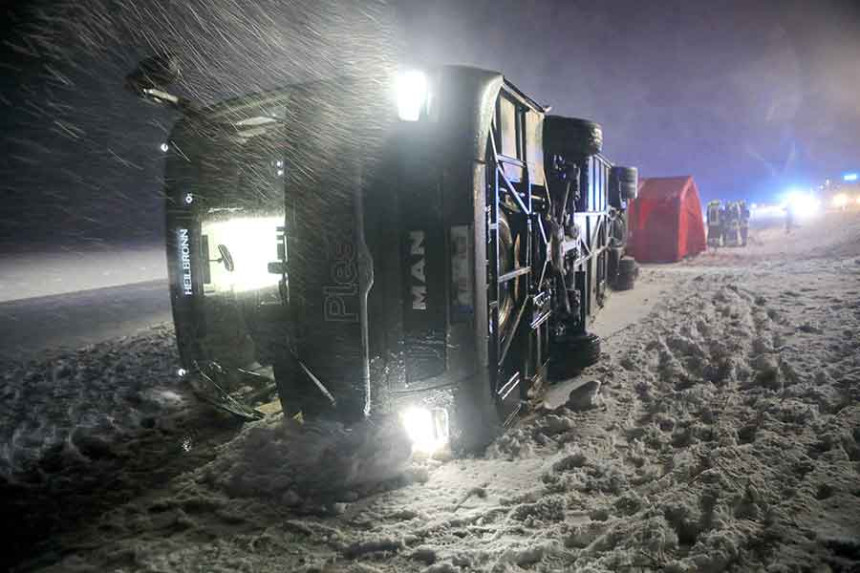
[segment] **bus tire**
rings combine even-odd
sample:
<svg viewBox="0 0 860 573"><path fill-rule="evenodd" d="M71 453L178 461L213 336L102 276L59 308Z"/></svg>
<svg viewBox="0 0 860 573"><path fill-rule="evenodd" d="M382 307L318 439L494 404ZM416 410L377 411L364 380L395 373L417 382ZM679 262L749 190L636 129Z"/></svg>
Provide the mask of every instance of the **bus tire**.
<svg viewBox="0 0 860 573"><path fill-rule="evenodd" d="M611 188L617 188L619 192L619 197L620 201L628 201L636 199L638 192L638 171L636 167L614 166L610 169L610 174Z"/></svg>
<svg viewBox="0 0 860 573"><path fill-rule="evenodd" d="M563 338L554 342L556 346L551 357L549 372L549 378L553 381L559 381L571 378L579 374L586 368L598 362L601 354L601 339L594 333L583 333Z"/></svg>
<svg viewBox="0 0 860 573"><path fill-rule="evenodd" d="M619 264L618 271L619 275L626 275L634 277L638 275L638 265L633 257L628 256L624 256L619 260Z"/></svg>
<svg viewBox="0 0 860 573"><path fill-rule="evenodd" d="M611 287L617 279L619 271L619 264L623 254L623 249L611 247L607 249L607 278Z"/></svg>
<svg viewBox="0 0 860 573"><path fill-rule="evenodd" d="M544 137L545 149L551 153L561 155L568 159L582 158L600 153L602 149L603 138L602 127L597 123L588 120L558 116L546 116L544 126Z"/></svg>
<svg viewBox="0 0 860 573"><path fill-rule="evenodd" d="M623 291L630 290L634 287L635 281L635 277L631 275L619 275L616 280L615 286L614 290L619 291Z"/></svg>

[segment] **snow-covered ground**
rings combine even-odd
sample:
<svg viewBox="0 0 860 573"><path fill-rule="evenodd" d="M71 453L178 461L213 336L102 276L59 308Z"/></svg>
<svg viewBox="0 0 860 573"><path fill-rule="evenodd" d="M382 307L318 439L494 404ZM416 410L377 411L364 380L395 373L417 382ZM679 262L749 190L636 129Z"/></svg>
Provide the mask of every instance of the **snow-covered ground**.
<svg viewBox="0 0 860 573"><path fill-rule="evenodd" d="M581 390L565 405L540 409L501 436L481 458L406 459L402 434L384 426L350 433L338 428L294 425L276 416L238 429L210 416L174 381L175 357L169 328L59 357L6 368L1 414L3 493L19 493L19 505L6 501L3 509L30 508L26 496L47 491L46 499L99 499L91 490L114 494L94 511L64 506L78 524L35 545L24 568L51 571L388 571L857 571L860 564L860 218L835 215L787 235L780 228L757 230L747 249L726 249L678 264L644 267L637 294L623 293L611 300L598 326L604 336L604 357L578 380L600 381L595 408L582 409ZM576 386L572 383L550 390L557 398ZM99 482L81 494L80 477Z"/></svg>

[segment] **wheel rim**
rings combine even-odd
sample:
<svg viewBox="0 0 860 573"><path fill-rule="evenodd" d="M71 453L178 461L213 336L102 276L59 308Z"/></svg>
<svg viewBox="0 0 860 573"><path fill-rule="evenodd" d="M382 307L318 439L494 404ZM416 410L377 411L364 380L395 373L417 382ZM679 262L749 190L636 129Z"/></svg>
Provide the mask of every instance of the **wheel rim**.
<svg viewBox="0 0 860 573"><path fill-rule="evenodd" d="M520 267L520 241L518 236L515 242L505 212L500 212L499 223L499 276L503 275ZM513 317L516 302L519 298L520 277L499 285L499 331L503 333Z"/></svg>

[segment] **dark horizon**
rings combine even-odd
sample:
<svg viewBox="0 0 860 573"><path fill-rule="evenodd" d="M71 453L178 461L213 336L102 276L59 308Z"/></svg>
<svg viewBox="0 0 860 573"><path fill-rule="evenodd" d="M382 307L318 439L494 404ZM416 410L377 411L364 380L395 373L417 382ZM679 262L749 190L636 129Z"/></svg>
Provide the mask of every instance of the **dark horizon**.
<svg viewBox="0 0 860 573"><path fill-rule="evenodd" d="M142 103L122 88L122 78L153 45L181 41L194 57L190 83L200 96L210 99L263 85L335 73L343 62L368 71L395 60L417 64L459 63L499 70L532 97L561 114L593 119L603 124L607 157L622 164L637 165L643 176L693 175L705 202L714 198L770 201L788 187L816 185L825 178L860 169L860 66L860 6L847 0L748 3L732 0L717 5L671 1L645 7L629 0L605 3L517 2L395 2L395 13L374 1L366 11L332 7L329 12L297 4L281 6L279 15L287 24L257 30L281 34L254 36L249 29L225 29L233 44L208 33L225 25L232 5L226 2L211 5L197 36L184 35L152 5L141 3L139 13L113 0L94 0L82 9L66 3L18 2L7 7L0 58L0 120L6 152L0 162L3 196L1 245L28 242L158 242L163 228L160 181L163 158L159 148L177 114ZM288 26L298 18L327 24L316 38L292 35ZM262 2L243 16L252 24L277 8L277 2Z"/></svg>

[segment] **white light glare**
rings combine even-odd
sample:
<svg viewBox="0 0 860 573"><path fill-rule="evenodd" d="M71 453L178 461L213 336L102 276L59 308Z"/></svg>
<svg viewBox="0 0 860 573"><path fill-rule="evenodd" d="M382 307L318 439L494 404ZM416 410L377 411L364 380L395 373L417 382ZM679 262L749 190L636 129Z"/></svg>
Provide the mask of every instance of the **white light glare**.
<svg viewBox="0 0 860 573"><path fill-rule="evenodd" d="M448 415L445 409L438 408L431 410L419 407L412 407L401 413L400 418L415 451L431 454L446 444L448 440Z"/></svg>
<svg viewBox="0 0 860 573"><path fill-rule="evenodd" d="M847 206L849 202L849 198L845 193L840 193L833 197L832 201L832 205L836 208L843 208Z"/></svg>
<svg viewBox="0 0 860 573"><path fill-rule="evenodd" d="M188 372L184 369L181 368L177 370L177 375L180 377L184 377L187 373Z"/></svg>
<svg viewBox="0 0 860 573"><path fill-rule="evenodd" d="M766 205L756 204L751 210L751 219L755 219L758 220L772 218L783 217L785 213L784 210L784 205Z"/></svg>
<svg viewBox="0 0 860 573"><path fill-rule="evenodd" d="M278 260L277 244L275 240L278 227L284 226L284 216L279 217L236 217L224 220L204 221L202 225L202 234L208 236L210 255L214 260L218 255L217 246L222 243L231 253L234 263L234 271L227 271L223 264L210 261L210 280L209 287L218 292L244 292L276 286L281 276L268 272L268 262Z"/></svg>
<svg viewBox="0 0 860 573"><path fill-rule="evenodd" d="M426 75L423 72L415 70L400 72L396 79L395 91L399 118L404 121L418 121L423 111L426 109L428 101L428 83Z"/></svg>
<svg viewBox="0 0 860 573"><path fill-rule="evenodd" d="M165 153L169 151L169 147L168 143L162 143L160 146L160 150Z"/></svg>
<svg viewBox="0 0 860 573"><path fill-rule="evenodd" d="M849 182L857 181L858 179L858 173L847 173L843 175L843 180Z"/></svg>
<svg viewBox="0 0 860 573"><path fill-rule="evenodd" d="M786 200L786 204L793 214L799 217L806 217L816 215L821 205L820 200L810 194L793 191L788 193Z"/></svg>

